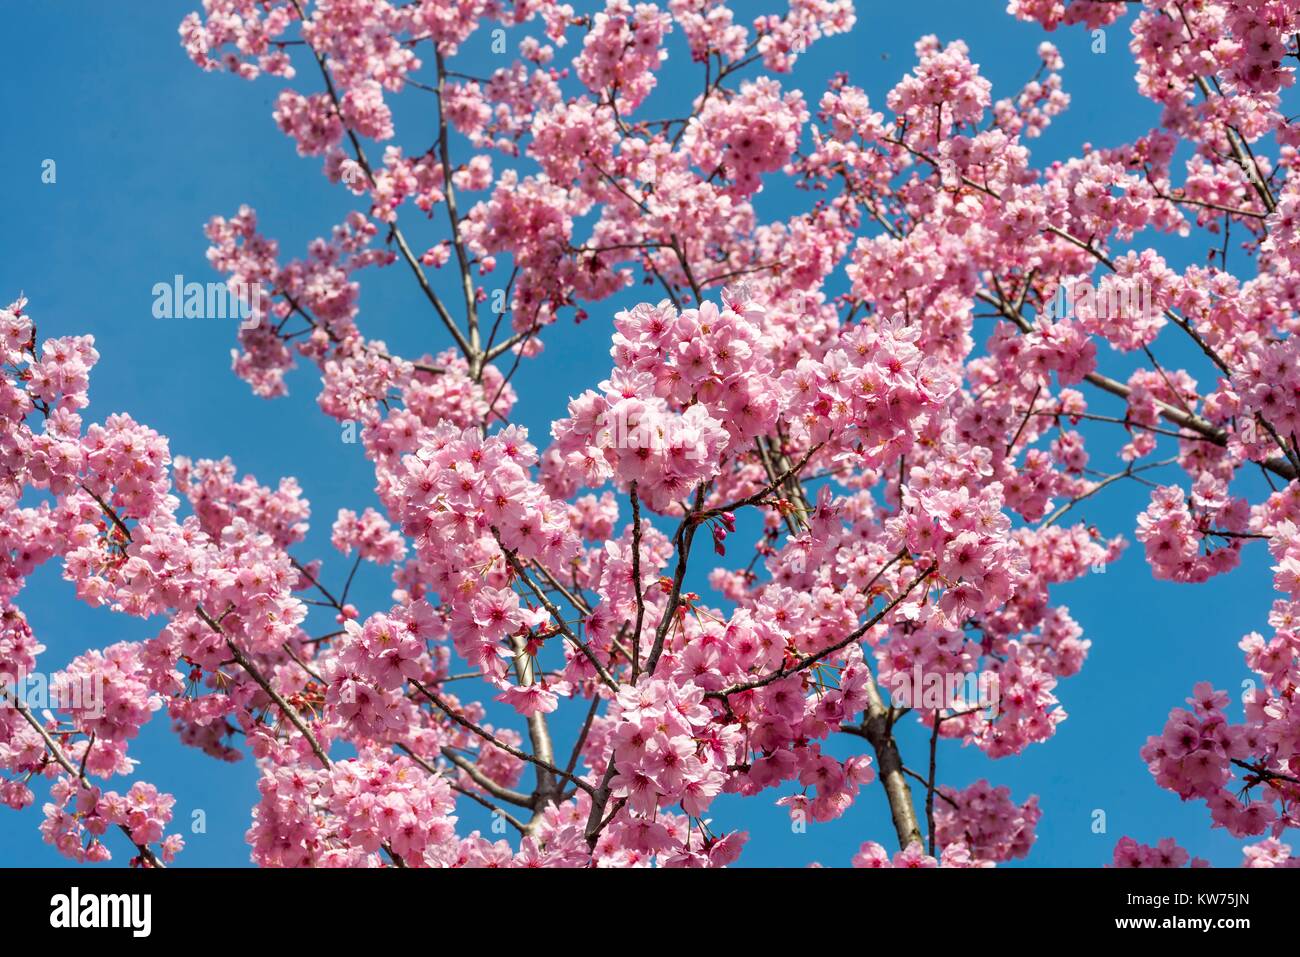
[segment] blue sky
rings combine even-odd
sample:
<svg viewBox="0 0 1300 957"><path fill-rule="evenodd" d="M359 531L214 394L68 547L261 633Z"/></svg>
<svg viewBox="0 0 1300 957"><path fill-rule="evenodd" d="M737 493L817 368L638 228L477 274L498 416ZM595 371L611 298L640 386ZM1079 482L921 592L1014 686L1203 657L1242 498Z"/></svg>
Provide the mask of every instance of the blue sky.
<svg viewBox="0 0 1300 957"><path fill-rule="evenodd" d="M0 86L5 145L0 157L4 225L0 301L26 293L41 336L93 333L102 358L92 374L90 419L122 410L170 437L173 455L232 458L240 470L273 487L283 475L297 476L313 506L312 531L297 556L325 556L327 585L341 583L349 564L329 547L329 528L338 509L375 505L372 471L359 446L341 443L339 425L317 411L318 376L309 368L290 376L288 399L258 400L229 370L234 324L215 320L154 320L152 286L179 273L194 281L218 280L205 263L205 220L250 204L287 259L343 218L356 201L319 175L319 160L300 158L269 115L281 82L202 73L183 55L175 27L198 0L150 0L149 4L1 0L10 83ZM1156 787L1137 751L1199 680L1208 679L1237 698L1246 672L1237 642L1248 630L1264 631L1272 593L1264 544L1249 543L1240 569L1197 588L1154 581L1131 532L1148 490L1133 482L1115 484L1071 513L1131 542L1125 557L1106 572L1054 590L1094 643L1083 671L1056 690L1070 716L1052 740L997 763L948 742L940 751L940 781L962 787L981 777L1009 786L1018 801L1037 793L1044 813L1029 864L1098 866L1123 834L1149 843L1168 835L1217 865L1239 864L1241 843L1208 828L1208 812ZM912 45L923 34L965 39L998 97L1014 95L1035 70L1042 29L1006 17L1001 2L902 4L860 0L854 33L818 43L787 82L815 104L832 72L846 69L877 105L913 62ZM176 822L188 844L177 865L245 865L249 855L243 837L256 796L253 761L225 765L178 744L164 716L151 723L132 747L140 776L177 795ZM1154 107L1136 95L1125 24L1109 29L1106 54L1094 54L1083 30L1057 31L1072 106L1032 148L1037 166L1077 153L1081 144L1113 145L1129 141L1155 123ZM841 819L793 835L785 811L774 803L789 787L750 799L723 797L713 807L714 830L747 829L752 836L743 865L845 865L863 839L893 843L883 792L873 784ZM582 327L565 319L547 331L543 360L524 363L517 376L518 418L544 445L551 420L563 415L568 398L606 376L613 313L640 294L637 289L595 307ZM79 604L55 562L35 574L18 600L46 651L42 665L51 671L85 649L153 636L161 626ZM440 350L451 343L401 265L362 274L360 326L404 356ZM64 860L39 839L41 794L34 809L0 812L0 865L57 865ZM702 79L676 34L660 88L642 110L652 117L696 92ZM431 129L430 98L414 90L397 104L397 128L422 150ZM352 592L363 614L389 606L388 571L365 566ZM757 204L769 218L803 209L808 197L770 178ZM467 44L456 69L481 75L505 63L482 33ZM1178 268L1203 260L1208 239L1153 244ZM1093 466L1113 470L1122 436L1090 431ZM1209 373L1181 343L1162 340L1156 350L1164 364L1186 366L1204 380ZM920 768L927 743L921 731L907 722L900 739L905 761ZM567 749L580 718L570 714L553 725L558 748ZM779 9L778 0L734 3L742 19ZM440 227L410 227L417 249L444 238ZM1103 370L1123 376L1132 366L1102 347ZM319 78L300 61L297 89L315 93ZM486 827L486 813L463 801L465 827ZM833 752L845 756L866 743L843 735ZM57 162L57 183L40 182L45 159ZM190 833L195 809L206 813L206 833ZM1106 811L1107 833L1092 832L1096 809ZM125 861L123 843L109 837L118 861ZM1258 500L1260 479L1241 486Z"/></svg>

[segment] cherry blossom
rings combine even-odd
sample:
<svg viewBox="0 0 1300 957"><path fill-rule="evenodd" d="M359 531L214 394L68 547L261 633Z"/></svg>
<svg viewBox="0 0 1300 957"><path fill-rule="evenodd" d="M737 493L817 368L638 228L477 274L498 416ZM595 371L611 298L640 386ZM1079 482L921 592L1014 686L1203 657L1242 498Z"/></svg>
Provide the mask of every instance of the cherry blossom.
<svg viewBox="0 0 1300 957"><path fill-rule="evenodd" d="M56 706L34 710L6 686L0 716L0 800L17 811L41 803L40 835L69 860L164 866L183 850L165 766L140 769L132 750L146 724L164 715L181 742L219 760L255 763L259 790L245 837L256 865L292 867L723 867L744 860L750 836L730 812L733 797L779 807L802 827L845 818L860 800L887 805L895 834L866 835L837 867L985 867L1035 857L1035 831L1051 807L997 782L998 762L1050 744L1063 721L1087 723L1089 703L1071 681L1115 635L1088 634L1057 589L1113 562L1135 540L1153 578L1197 585L1267 551L1277 597L1239 644L1252 683L1237 712L1221 680L1196 683L1139 751L1157 787L1204 807L1204 824L1239 840L1245 867L1291 867L1300 812L1300 346L1300 141L1292 98L1300 14L1288 0L1116 3L1093 0L1010 0L1007 15L1050 31L1128 26L1136 92L1157 104L1154 127L1124 143L1107 130L1057 162L1038 152L1042 135L1072 102L1061 48L1024 26L1025 85L997 90L965 41L924 36L884 88L841 74L811 89L797 69L814 46L859 24L851 0L791 0L744 12L722 1L207 0L178 27L193 64L260 84L272 124L348 209L296 251L265 234L251 206L228 207L205 223L208 262L220 277L261 289L259 313L234 336L230 370L262 399L312 387L320 414L354 433L373 480L327 520L335 556L310 553L311 487L287 474L258 478L90 399L97 344L67 316L34 316L20 297L0 313L0 673L50 671ZM119 614L130 631L55 662L20 608L26 579L50 562L78 601ZM586 381L552 381L565 414L529 431L519 368L552 368L557 324L574 322L601 368ZM365 289L407 282L433 323L419 354L399 355L376 331ZM1200 866L1173 836L1125 834L1098 866ZM1128 528L1092 525L1090 503L1120 482L1142 485L1146 504ZM991 759L989 778L961 782L942 759L961 744ZM362 562L393 586L376 607L351 589ZM673 105L667 69L700 74L689 100ZM501 40L513 43L488 70L474 65L473 46ZM464 822L485 809L514 833L488 836ZM931 760L904 751L904 726L930 739ZM775 215L766 185L800 189Z"/></svg>

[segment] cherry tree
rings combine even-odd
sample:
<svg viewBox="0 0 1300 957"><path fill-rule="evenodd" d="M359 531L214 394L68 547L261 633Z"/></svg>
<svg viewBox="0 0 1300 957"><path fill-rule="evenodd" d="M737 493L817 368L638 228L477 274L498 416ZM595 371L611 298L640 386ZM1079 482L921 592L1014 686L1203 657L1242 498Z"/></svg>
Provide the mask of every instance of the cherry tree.
<svg viewBox="0 0 1300 957"><path fill-rule="evenodd" d="M1236 567L1245 548L1267 549L1276 562L1269 634L1240 638L1245 665L1259 678L1237 723L1225 692L1201 682L1141 750L1156 785L1206 805L1206 823L1242 839L1246 866L1294 866L1287 835L1300 816L1300 130L1282 108L1300 56L1300 14L1292 0L1010 0L1009 15L1053 31L1129 24L1138 92L1160 106L1160 124L1130 143L1094 145L1067 161L1034 167L1028 146L1069 104L1055 45L1025 51L1029 83L998 98L963 42L920 37L913 64L879 103L841 74L824 91L797 90L790 73L821 39L859 28L851 0L766 0L772 12L745 16L721 0L568 4L545 0L208 0L179 27L194 64L277 87L273 120L354 208L296 258L284 253L247 206L207 223L208 260L227 280L263 291L233 350L233 372L268 400L319 376L319 411L356 430L376 480L331 526L346 578L303 549L311 507L294 478L263 487L228 460L192 460L130 415L84 421L96 351L90 335L40 340L24 298L1 311L0 666L34 672L43 649L17 603L27 575L54 560L81 602L167 623L155 635L83 653L54 676L51 690L98 682L102 708L68 698L42 715L8 689L0 718L3 802L22 810L46 778L42 836L70 859L164 866L183 848L164 783L136 780L130 744L148 720L169 720L182 743L224 761L253 758L261 775L246 841L262 866L723 866L740 859L748 835L709 808L722 793L782 804L795 819L829 821L860 800L887 801L894 834L864 835L854 866L990 866L1028 855L1041 814L1036 799L984 780L962 790L942 783L943 749L966 744L1007 760L1053 736L1091 643L1051 588L1105 567L1134 537L1157 578L1197 584ZM568 413L541 436L513 423L518 368L547 361L548 329L581 320L594 350L610 349L604 380L567 383ZM425 355L403 357L366 332L361 279L417 286L439 330ZM1121 480L1149 486L1149 504L1130 527L1098 531L1070 511ZM683 37L699 92L665 115L655 89ZM391 570L391 605L358 610L349 589L362 560ZM1150 848L1121 838L1115 865L1179 866L1189 859L1173 837ZM781 179L808 198L796 215L764 220L755 197ZM510 840L464 831L456 809L481 804L517 833ZM462 46L485 33L504 64L485 77L463 62ZM1091 468L1088 439L1123 430L1125 445L1106 469ZM1199 266L1176 270L1149 242L1192 243ZM1157 361L1174 339L1195 344L1195 369ZM923 727L929 753L902 754L897 735L911 721ZM425 122L399 141L392 108L399 98ZM1102 372L1108 352L1130 353L1139 367L1122 380ZM571 709L576 736L553 734L559 710ZM641 304L617 310L605 301L638 288ZM830 754L836 739L857 743L844 761Z"/></svg>

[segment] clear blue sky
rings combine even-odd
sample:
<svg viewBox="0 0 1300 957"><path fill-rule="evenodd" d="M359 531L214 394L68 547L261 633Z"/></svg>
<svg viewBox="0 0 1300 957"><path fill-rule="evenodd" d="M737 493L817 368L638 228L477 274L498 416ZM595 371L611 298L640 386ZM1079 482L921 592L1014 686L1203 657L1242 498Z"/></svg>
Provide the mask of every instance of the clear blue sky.
<svg viewBox="0 0 1300 957"><path fill-rule="evenodd" d="M9 82L0 86L5 148L0 151L0 302L26 292L42 337L93 332L102 357L92 376L88 421L122 410L169 436L173 455L231 458L265 485L296 475L313 507L312 531L297 555L327 557L326 580L337 585L349 566L328 544L336 510L374 505L373 473L359 446L340 443L338 425L316 409L318 375L310 368L291 376L288 399L259 401L229 370L233 325L215 320L154 320L152 285L180 273L190 280L218 280L206 265L203 223L248 202L287 259L344 217L353 200L319 176L319 160L298 158L269 115L281 82L202 73L189 62L178 43L176 26L199 0L112 4L89 0L1 1ZM949 742L940 751L940 780L960 788L981 777L1009 786L1018 801L1038 793L1044 813L1029 864L1101 866L1123 833L1149 843L1168 835L1219 866L1240 863L1240 842L1208 829L1208 812L1156 787L1137 751L1203 678L1237 696L1247 673L1236 643L1248 630L1264 630L1272 593L1264 544L1248 543L1242 568L1203 587L1154 582L1131 531L1148 491L1135 483L1116 483L1072 513L1132 542L1126 556L1107 573L1055 589L1094 644L1083 672L1056 689L1070 716L1051 741L998 763ZM856 30L816 45L788 81L815 104L832 72L845 69L881 109L885 94L913 63L912 44L925 33L966 40L998 98L1015 94L1036 69L1041 28L1012 21L997 0L904 4L859 0ZM177 819L188 844L177 865L244 865L249 859L243 837L256 796L253 760L227 766L178 744L163 715L132 746L141 777L177 795ZM1066 59L1065 84L1074 104L1032 148L1037 166L1076 153L1084 141L1106 146L1128 141L1154 123L1154 108L1135 94L1126 25L1110 28L1107 54L1091 54L1087 34L1074 28L1052 35ZM742 864L845 865L863 839L893 845L883 792L874 783L842 818L795 836L776 801L789 787L744 800L726 796L714 804L715 830L748 829L752 837ZM547 331L544 359L524 364L516 378L519 420L545 443L550 420L563 415L567 398L605 377L613 312L635 300L625 296L594 307L580 328L565 320ZM35 574L18 600L46 649L41 663L51 672L87 648L151 637L161 625L80 605L54 562ZM364 273L359 324L402 355L439 350L450 344L405 270ZM0 865L56 865L64 860L40 841L38 805L20 813L0 809ZM693 94L701 81L676 34L661 89L644 108L647 116L665 115L661 104ZM429 97L417 93L400 101L397 120L410 148L428 146ZM366 566L353 590L363 613L388 607L388 571ZM457 68L478 75L503 64L483 34L471 39ZM759 213L782 216L802 207L807 197L769 179ZM1156 242L1175 268L1204 260L1205 241ZM1091 432L1093 467L1113 470L1118 439ZM1160 342L1161 361L1208 374L1180 344ZM920 767L926 743L910 723L901 735L904 760ZM783 8L777 0L734 3L743 18ZM556 721L557 747L568 748L578 718ZM486 814L464 801L464 828L486 826ZM318 77L299 63L298 89L315 93ZM188 824L195 808L206 811L207 833L191 834ZM1102 347L1104 370L1123 375L1129 367ZM57 161L57 183L41 184L41 163ZM1091 832L1093 809L1107 812L1108 833ZM866 743L847 738L833 747L843 757ZM444 236L414 228L418 249ZM108 838L121 864L123 844Z"/></svg>

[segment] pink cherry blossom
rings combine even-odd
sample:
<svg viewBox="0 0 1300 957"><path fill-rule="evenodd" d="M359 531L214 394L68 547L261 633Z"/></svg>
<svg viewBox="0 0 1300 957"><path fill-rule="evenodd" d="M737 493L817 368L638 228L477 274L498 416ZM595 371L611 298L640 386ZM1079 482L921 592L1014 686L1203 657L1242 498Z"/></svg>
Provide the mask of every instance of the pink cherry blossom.
<svg viewBox="0 0 1300 957"><path fill-rule="evenodd" d="M739 799L781 808L795 829L843 820L859 801L881 804L894 831L857 837L835 866L933 868L1040 862L1036 830L1059 807L985 777L962 786L947 759L960 744L999 762L1051 744L1064 721L1088 734L1097 706L1073 679L1129 637L1084 631L1090 610L1066 607L1057 588L1108 567L1134 539L1151 577L1188 587L1268 561L1276 595L1238 646L1251 678L1236 710L1233 674L1195 682L1137 753L1158 786L1238 843L1245 867L1291 867L1300 811L1300 139L1292 103L1300 12L1287 0L1115 3L1092 0L1009 0L1020 29L1000 54L1027 68L1028 82L1002 89L965 41L923 35L883 84L842 72L813 89L799 67L823 39L872 28L849 0L792 0L745 9L722 1L207 0L178 27L192 64L257 82L271 123L345 207L282 249L250 206L228 207L205 224L208 264L232 285L258 288L257 312L232 335L231 372L264 400L304 387L372 477L327 518L332 555L311 536L313 480L251 473L156 431L146 406L126 414L91 402L97 346L71 316L33 315L22 297L0 312L0 674L50 674L49 709L0 690L0 797L71 861L165 866L184 850L165 767L138 768L138 737L162 715L181 742L221 761L254 760L259 791L245 836L254 864L279 867L722 867L745 861L751 836L731 811ZM1040 151L1073 95L1065 58L1051 31L1107 30L1155 124L1127 141L1109 128L1057 158ZM20 607L29 578L50 562L70 595L128 628L57 661ZM1114 867L1204 865L1173 837L1121 837L1109 855ZM406 282L431 322L378 337L373 288ZM530 430L537 372L596 370L547 380L563 414ZM1141 486L1130 528L1096 505ZM572 321L596 365L571 363L559 329ZM389 582L378 605L352 589L357 574ZM490 836L465 823L486 808L494 815ZM928 777L911 732L931 742ZM665 71L691 71L687 98Z"/></svg>

